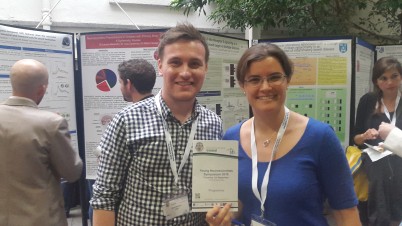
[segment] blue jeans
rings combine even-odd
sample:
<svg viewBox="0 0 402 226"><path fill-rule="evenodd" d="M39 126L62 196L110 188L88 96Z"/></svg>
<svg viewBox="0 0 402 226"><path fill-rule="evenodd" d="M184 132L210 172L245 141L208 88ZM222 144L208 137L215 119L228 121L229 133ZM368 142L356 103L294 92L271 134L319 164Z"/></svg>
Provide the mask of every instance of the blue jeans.
<svg viewBox="0 0 402 226"><path fill-rule="evenodd" d="M93 187L92 187L95 182L95 180L91 179L87 179L88 195L89 199L88 201L92 198L93 194ZM93 212L93 209L89 203L88 208L88 220L89 218L92 225Z"/></svg>

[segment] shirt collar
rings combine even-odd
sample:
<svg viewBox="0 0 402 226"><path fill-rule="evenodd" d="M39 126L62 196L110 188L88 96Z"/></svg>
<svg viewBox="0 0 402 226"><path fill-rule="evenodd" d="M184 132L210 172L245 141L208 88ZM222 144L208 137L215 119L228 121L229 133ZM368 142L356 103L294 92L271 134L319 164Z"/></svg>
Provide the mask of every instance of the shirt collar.
<svg viewBox="0 0 402 226"><path fill-rule="evenodd" d="M4 103L4 104L14 106L26 106L36 108L38 108L38 105L31 99L23 97L15 96L10 96Z"/></svg>
<svg viewBox="0 0 402 226"><path fill-rule="evenodd" d="M166 103L161 96L160 100L162 113L163 118L165 118L171 120L177 120L173 115L173 114L169 108L166 104ZM202 107L198 102L197 98L194 103L193 109L191 117L187 121L186 123L190 121L191 122L195 120L195 118L197 118L201 111Z"/></svg>
<svg viewBox="0 0 402 226"><path fill-rule="evenodd" d="M139 101L141 101L154 96L155 95L151 94L149 95L144 97Z"/></svg>

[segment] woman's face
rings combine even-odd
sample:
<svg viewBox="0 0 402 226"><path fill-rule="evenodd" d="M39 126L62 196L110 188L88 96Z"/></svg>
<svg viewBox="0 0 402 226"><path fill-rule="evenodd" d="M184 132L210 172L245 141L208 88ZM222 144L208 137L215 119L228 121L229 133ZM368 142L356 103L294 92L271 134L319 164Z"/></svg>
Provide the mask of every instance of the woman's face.
<svg viewBox="0 0 402 226"><path fill-rule="evenodd" d="M383 95L391 94L395 94L393 93L398 92L402 79L402 75L399 73L397 69L393 68L384 72L384 74L379 77L376 81L376 84L380 90L385 94Z"/></svg>
<svg viewBox="0 0 402 226"><path fill-rule="evenodd" d="M242 88L245 93L249 103L251 106L254 112L261 111L265 112L270 111L275 111L283 109L284 104L286 99L286 92L288 85L288 81L283 69L281 65L277 59L272 57L267 57L265 59L251 63L250 67L245 76L244 84L242 84Z"/></svg>

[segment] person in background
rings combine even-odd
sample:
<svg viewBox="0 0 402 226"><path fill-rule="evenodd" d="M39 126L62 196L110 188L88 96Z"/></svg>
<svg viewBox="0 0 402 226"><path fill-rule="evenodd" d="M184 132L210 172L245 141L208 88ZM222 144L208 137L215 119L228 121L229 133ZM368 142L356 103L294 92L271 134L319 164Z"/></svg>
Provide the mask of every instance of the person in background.
<svg viewBox="0 0 402 226"><path fill-rule="evenodd" d="M152 91L154 87L156 79L156 73L154 67L147 61L143 59L130 59L132 60L124 61L118 65L119 79L120 87L122 95L125 101L135 103L145 99L153 96Z"/></svg>
<svg viewBox="0 0 402 226"><path fill-rule="evenodd" d="M379 136L385 141L382 145L382 147L393 152L399 156L400 157L402 157L402 130L388 123L382 122L379 127Z"/></svg>
<svg viewBox="0 0 402 226"><path fill-rule="evenodd" d="M0 127L0 225L49 226L67 226L61 184L61 178L71 182L78 180L81 176L83 164L77 151L72 148L67 122L63 117L55 113L38 109L38 106L46 92L48 84L48 71L42 63L32 59L24 59L16 62L12 67L10 73L10 80L12 88L12 96L0 105L0 116L1 120Z"/></svg>
<svg viewBox="0 0 402 226"><path fill-rule="evenodd" d="M238 62L236 72L237 79L252 109L253 117L238 124L228 129L224 136L224 140L239 140L239 174L238 179L239 193L239 211L237 215L238 220L247 226L255 224L285 226L294 225L301 226L328 225L326 218L323 214L326 199L330 206L337 225L359 226L360 222L357 207L358 202L354 190L352 176L342 146L331 126L289 110L285 105L287 90L292 77L293 66L290 60L280 48L273 44L258 44L246 50ZM230 213L228 205L222 209L216 207L207 213L207 222L211 225L229 225Z"/></svg>
<svg viewBox="0 0 402 226"><path fill-rule="evenodd" d="M357 110L354 137L354 143L362 149L366 148L364 142L376 146L383 140L379 136L378 129L382 122L386 122L402 129L402 116L395 113L398 107L402 107L400 99L401 93L399 89L402 78L402 68L400 62L393 57L382 57L374 65L372 73L372 82L375 90L362 96L359 102ZM402 159L394 155L389 155L374 162L370 158L366 153L362 153L362 165L367 175L369 183L369 188L367 210L361 208L361 212L367 215L368 219L362 219L362 222L367 222L371 226L394 226L399 225L402 219Z"/></svg>
<svg viewBox="0 0 402 226"><path fill-rule="evenodd" d="M205 213L191 213L192 159L191 145L193 140L212 140L221 139L223 133L221 120L218 115L199 104L196 98L204 82L208 67L209 50L205 40L199 31L189 24L179 24L162 34L158 48L158 67L159 73L163 78L163 86L160 92L156 96L126 107L116 115L106 130L100 142L101 153L97 179L94 185L94 194L90 202L94 210L94 225L128 225L167 225L196 226L205 224Z"/></svg>
<svg viewBox="0 0 402 226"><path fill-rule="evenodd" d="M152 91L156 81L156 73L154 67L147 60L141 59L129 59L131 60L124 61L118 65L118 69L120 89L124 100L128 102L136 103L143 100L153 96ZM92 179L88 179L89 194L90 199L93 194L92 186L96 182ZM95 157L99 158L101 150L101 147L99 147L94 150ZM90 205L88 213L89 217L92 223L93 210Z"/></svg>

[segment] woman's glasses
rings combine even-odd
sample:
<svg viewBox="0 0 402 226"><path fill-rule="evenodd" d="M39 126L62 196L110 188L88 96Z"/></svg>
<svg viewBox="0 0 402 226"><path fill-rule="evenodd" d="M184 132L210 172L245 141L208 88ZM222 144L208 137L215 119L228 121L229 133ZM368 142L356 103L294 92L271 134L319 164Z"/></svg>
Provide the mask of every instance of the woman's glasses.
<svg viewBox="0 0 402 226"><path fill-rule="evenodd" d="M267 81L270 86L277 86L282 84L286 77L285 75L279 73L277 74L273 74L269 76L264 77L256 76L251 76L247 79L245 79L245 83L246 83L254 87L260 86L264 81Z"/></svg>

